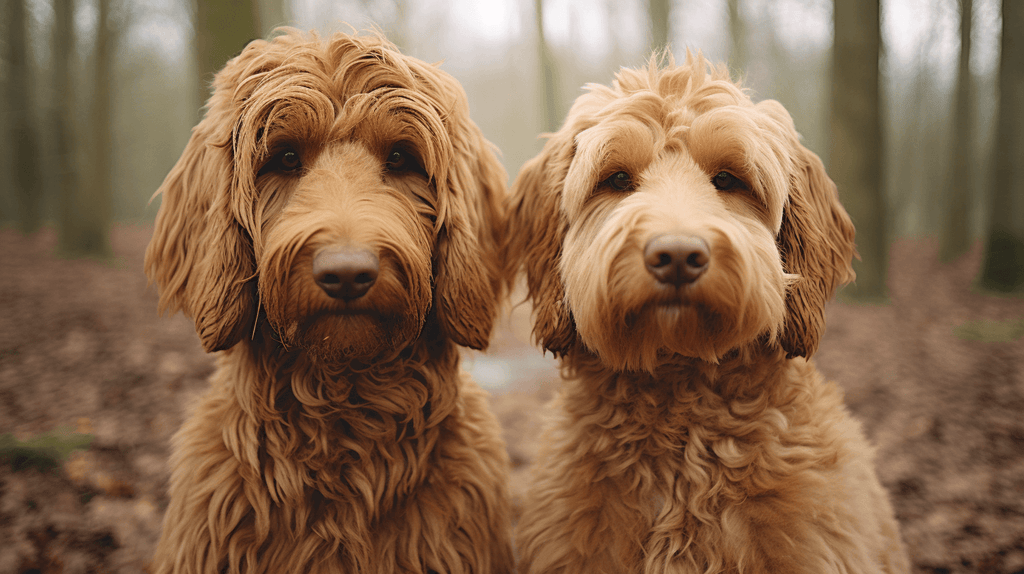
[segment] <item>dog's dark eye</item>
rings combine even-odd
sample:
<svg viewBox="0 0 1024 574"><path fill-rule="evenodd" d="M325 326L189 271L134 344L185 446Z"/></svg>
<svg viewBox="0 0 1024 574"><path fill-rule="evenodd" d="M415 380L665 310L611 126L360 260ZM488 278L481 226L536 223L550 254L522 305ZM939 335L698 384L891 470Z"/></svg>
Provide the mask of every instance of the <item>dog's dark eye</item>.
<svg viewBox="0 0 1024 574"><path fill-rule="evenodd" d="M607 183L614 189L620 191L627 191L633 189L633 181L631 175L624 171L618 171L608 178Z"/></svg>
<svg viewBox="0 0 1024 574"><path fill-rule="evenodd" d="M293 150L289 150L281 154L280 162L283 170L288 171L297 169L301 167L301 162L298 153Z"/></svg>
<svg viewBox="0 0 1024 574"><path fill-rule="evenodd" d="M724 171L719 171L712 179L712 183L717 190L724 191L729 191L737 189L746 189L745 184L739 179L731 173Z"/></svg>
<svg viewBox="0 0 1024 574"><path fill-rule="evenodd" d="M258 176L271 172L283 172L290 173L299 170L302 166L301 158L296 150L290 149L286 149L274 155L258 172Z"/></svg>
<svg viewBox="0 0 1024 574"><path fill-rule="evenodd" d="M417 171L419 168L416 158L409 152L400 148L393 148L388 155L386 162L386 166L389 171Z"/></svg>
<svg viewBox="0 0 1024 574"><path fill-rule="evenodd" d="M399 150L393 150L389 155L387 162L388 169L393 170L401 170L407 162L407 155Z"/></svg>

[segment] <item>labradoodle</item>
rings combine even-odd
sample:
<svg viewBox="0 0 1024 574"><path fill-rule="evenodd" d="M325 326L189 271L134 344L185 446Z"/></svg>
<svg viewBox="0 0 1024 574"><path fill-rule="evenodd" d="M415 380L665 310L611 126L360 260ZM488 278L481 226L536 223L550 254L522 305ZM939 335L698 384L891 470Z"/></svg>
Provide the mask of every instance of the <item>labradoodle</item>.
<svg viewBox="0 0 1024 574"><path fill-rule="evenodd" d="M720 69L689 53L684 64L654 58L642 69L623 69L611 87L593 85L575 102L562 129L550 136L541 154L525 165L513 186L506 246L506 278L523 269L534 312L534 337L561 360L565 380L553 408L515 535L521 573L903 573L909 568L889 499L873 471L873 453L858 422L846 411L839 386L825 381L810 361L824 329L824 305L838 286L853 279L854 229L818 157L801 145L789 114L775 101L754 102Z"/></svg>
<svg viewBox="0 0 1024 574"><path fill-rule="evenodd" d="M486 348L502 285L497 261L506 176L490 145L469 117L465 94L455 79L435 67L403 55L379 35L316 35L287 30L271 41L253 41L216 76L206 114L158 193L164 196L146 258L146 273L159 288L161 308L191 316L206 351L220 351L210 389L174 439L169 505L152 570L158 573L507 573L513 571L507 453L483 391L460 371L459 346Z"/></svg>

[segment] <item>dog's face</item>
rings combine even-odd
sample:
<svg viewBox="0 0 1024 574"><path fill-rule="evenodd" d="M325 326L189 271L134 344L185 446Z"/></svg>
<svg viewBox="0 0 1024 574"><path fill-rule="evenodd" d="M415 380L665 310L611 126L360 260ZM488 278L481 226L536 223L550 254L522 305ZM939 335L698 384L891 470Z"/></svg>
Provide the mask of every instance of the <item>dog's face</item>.
<svg viewBox="0 0 1024 574"><path fill-rule="evenodd" d="M547 349L562 355L580 341L613 369L652 370L661 360L679 355L716 362L728 351L749 343L781 344L790 356L813 354L823 327L823 305L839 284L852 279L853 227L817 157L800 144L789 114L774 100L754 104L722 71L710 70L703 59L690 57L685 65L621 71L613 87L593 86L575 103L563 128L551 136L541 154L525 165L514 185L506 250L507 276L525 267L529 292L535 308L535 335Z"/></svg>
<svg viewBox="0 0 1024 574"><path fill-rule="evenodd" d="M161 307L191 315L207 351L227 349L253 332L257 318L265 316L281 343L327 358L369 358L405 347L420 334L427 320L436 318L439 333L463 345L481 349L487 344L500 288L496 254L505 175L491 148L469 117L464 92L454 79L434 67L402 55L381 37L337 35L325 40L291 31L271 41L253 41L216 76L206 118L195 128L186 150L159 190L164 195L146 260L147 275L160 287Z"/></svg>

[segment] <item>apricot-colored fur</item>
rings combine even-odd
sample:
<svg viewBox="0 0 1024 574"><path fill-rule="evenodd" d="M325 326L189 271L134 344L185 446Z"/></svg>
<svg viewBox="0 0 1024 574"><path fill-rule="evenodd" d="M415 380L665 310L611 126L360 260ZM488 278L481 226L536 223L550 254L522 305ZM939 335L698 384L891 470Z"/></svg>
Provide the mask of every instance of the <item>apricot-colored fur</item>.
<svg viewBox="0 0 1024 574"><path fill-rule="evenodd" d="M161 308L190 315L207 351L220 351L209 391L174 439L170 501L152 568L154 573L507 573L513 571L507 458L497 421L488 410L484 393L460 370L458 345L486 348L501 288L496 255L505 187L505 172L469 115L464 91L447 73L403 55L381 37L337 34L325 39L288 30L272 41L253 41L216 76L208 111L158 193L164 196L146 259L146 273L159 287ZM369 292L352 302L331 298L313 281L310 262L319 249L334 244L364 246L379 257L380 273ZM401 163L387 163L397 150Z"/></svg>
<svg viewBox="0 0 1024 574"><path fill-rule="evenodd" d="M909 568L889 501L875 474L872 451L860 426L846 411L839 386L825 381L809 360L824 329L824 304L840 284L853 279L854 229L818 157L801 145L789 114L775 101L754 102L720 70L691 55L679 66L666 54L664 67L654 57L645 69L623 69L611 87L592 85L574 104L562 129L550 136L541 154L525 165L513 186L505 259L509 278L522 269L534 308L534 336L561 359L565 383L554 402L516 532L520 573L904 573ZM660 283L645 266L644 245L665 233L700 238L708 247L709 263L700 278L679 287ZM723 171L743 184L722 190L712 182ZM630 187L618 190L612 183L620 171Z"/></svg>

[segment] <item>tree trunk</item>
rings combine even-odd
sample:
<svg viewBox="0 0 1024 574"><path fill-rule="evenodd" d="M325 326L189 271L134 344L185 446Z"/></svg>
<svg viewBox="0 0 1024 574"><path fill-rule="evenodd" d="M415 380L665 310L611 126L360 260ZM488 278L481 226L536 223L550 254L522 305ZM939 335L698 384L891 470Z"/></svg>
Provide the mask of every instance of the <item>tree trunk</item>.
<svg viewBox="0 0 1024 574"><path fill-rule="evenodd" d="M896 151L892 156L896 166L912 166L909 174L899 173L900 192L894 195L890 208L894 214L900 214L900 220L894 222L894 227L912 235L920 235L934 232L932 215L935 189L939 188L932 180L936 171L940 171L944 162L934 150L937 138L931 121L934 114L933 106L927 103L934 98L936 80L929 64L929 55L937 51L941 26L936 25L936 15L931 15L924 25L930 32L919 46L916 60L912 67L914 74L911 87L903 102L895 103L896 108L904 106L914 111L895 121Z"/></svg>
<svg viewBox="0 0 1024 574"><path fill-rule="evenodd" d="M195 0L194 5L195 51L198 75L197 93L200 104L199 108L203 107L211 94L211 87L214 74L222 68L228 60L240 53L248 42L261 36L258 30L258 15L254 5L256 0Z"/></svg>
<svg viewBox="0 0 1024 574"><path fill-rule="evenodd" d="M538 55L540 62L543 120L544 124L543 129L548 132L557 131L561 123L562 115L558 100L557 75L554 59L546 40L543 18L543 0L534 0Z"/></svg>
<svg viewBox="0 0 1024 574"><path fill-rule="evenodd" d="M55 150L58 206L59 252L67 254L74 254L82 240L82 227L79 215L85 207L78 183L74 123L74 90L72 85L71 74L75 42L73 18L74 10L74 0L53 0L54 12L52 66L55 101L51 108L51 127Z"/></svg>
<svg viewBox="0 0 1024 574"><path fill-rule="evenodd" d="M740 0L728 0L729 29L731 42L731 46L729 58L729 63L732 69L736 71L740 78L745 76L747 64L746 34L745 23L742 16L740 4Z"/></svg>
<svg viewBox="0 0 1024 574"><path fill-rule="evenodd" d="M77 257L107 257L112 255L108 238L112 208L112 116L113 78L112 71L114 54L113 37L110 22L110 0L97 0L97 22L95 40L95 60L93 97L89 114L89 144L90 170L88 182L70 193L78 199L74 203L74 211L71 215L76 221L69 231L74 235L67 239L65 255Z"/></svg>
<svg viewBox="0 0 1024 574"><path fill-rule="evenodd" d="M959 0L961 17L960 28L961 43L955 101L953 140L950 162L952 170L945 208L943 225L940 229L940 260L950 261L966 252L970 244L969 217L970 198L973 194L973 179L972 175L974 131L972 89L973 84L970 69L971 32L972 20L972 0Z"/></svg>
<svg viewBox="0 0 1024 574"><path fill-rule="evenodd" d="M1024 292L1024 170L1020 161L1024 154L1024 122L1021 117L1024 106L1024 3L1016 0L1003 0L1002 5L1002 32L999 77L999 104L996 123L997 129L993 155L993 183L989 231L980 281L981 288L1002 292Z"/></svg>
<svg viewBox="0 0 1024 574"><path fill-rule="evenodd" d="M26 0L7 0L7 12L4 17L8 24L6 41L7 49L7 123L12 150L11 161L14 202L18 210L17 218L19 229L26 234L37 231L41 225L41 203L42 181L39 163L39 149L36 128L33 124L31 67L29 55L28 14L26 8Z"/></svg>
<svg viewBox="0 0 1024 574"><path fill-rule="evenodd" d="M658 51L666 48L669 42L670 24L670 0L648 0L648 12L651 28L651 51Z"/></svg>
<svg viewBox="0 0 1024 574"><path fill-rule="evenodd" d="M857 228L857 247L862 260L853 262L858 280L844 290L844 295L864 302L881 302L887 300L886 277L888 246L887 212L883 190L882 167L883 147L880 110L879 83L880 22L879 17L879 0L834 0L834 21L833 74L831 101L831 128L830 173L837 185L843 202Z"/></svg>
<svg viewBox="0 0 1024 574"><path fill-rule="evenodd" d="M259 31L259 37L265 37L277 27L287 25L290 19L285 5L284 0L253 0L257 24L254 28Z"/></svg>

